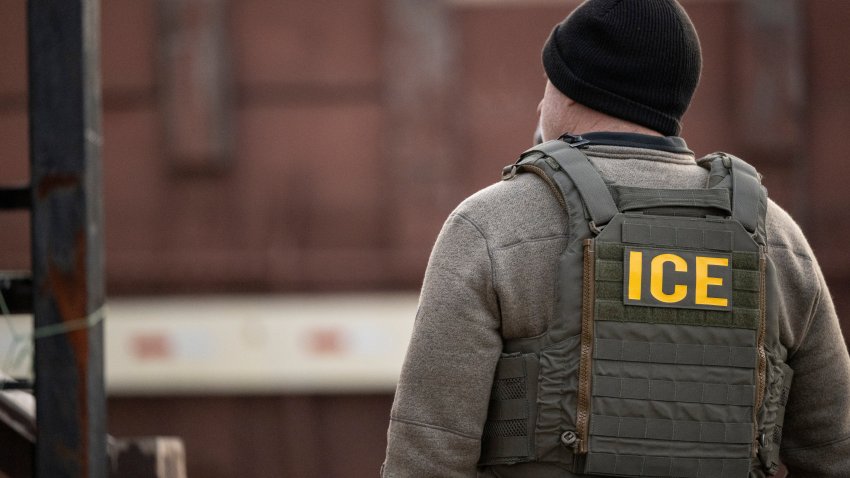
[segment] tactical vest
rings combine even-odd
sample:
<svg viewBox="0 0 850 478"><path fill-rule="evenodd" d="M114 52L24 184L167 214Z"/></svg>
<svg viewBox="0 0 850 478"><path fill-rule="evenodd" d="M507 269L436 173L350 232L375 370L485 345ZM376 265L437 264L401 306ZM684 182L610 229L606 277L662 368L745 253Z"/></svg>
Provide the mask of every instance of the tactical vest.
<svg viewBox="0 0 850 478"><path fill-rule="evenodd" d="M559 259L555 316L545 335L507 341L496 369L479 464L493 468L499 476L550 476L542 470L562 470L553 476L582 476L738 478L770 476L777 471L785 404L793 373L785 363L787 352L780 343L775 296L780 293L765 241L766 192L754 167L735 157L719 152L699 162L710 169L708 187L696 190L650 189L606 184L581 150L588 142L580 137L566 136L526 151L515 164L504 169L503 180L530 171L545 180L569 219L569 239Z"/></svg>

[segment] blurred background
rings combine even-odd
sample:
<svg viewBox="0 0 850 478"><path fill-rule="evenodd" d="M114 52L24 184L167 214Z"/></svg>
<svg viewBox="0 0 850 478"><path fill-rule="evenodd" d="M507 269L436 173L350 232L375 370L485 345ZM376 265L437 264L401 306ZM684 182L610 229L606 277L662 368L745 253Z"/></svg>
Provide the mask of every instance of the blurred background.
<svg viewBox="0 0 850 478"><path fill-rule="evenodd" d="M580 2L562 0L102 0L103 153L107 291L106 364L109 432L115 436L176 435L184 439L189 477L309 477L376 476L383 457L392 394L415 314L417 293L432 244L447 214L466 196L499 179L500 169L529 146L545 81L538 54L551 28ZM685 118L683 135L698 156L722 149L747 159L761 171L772 198L794 215L813 245L846 326L850 309L850 255L845 251L850 225L844 182L849 177L850 123L850 2L839 0L681 0L699 30L704 54L703 76L692 107ZM25 0L0 0L0 183L28 182L28 140ZM0 214L0 269L29 269L28 214ZM11 316L0 322L0 370L20 376L30 368L26 317Z"/></svg>

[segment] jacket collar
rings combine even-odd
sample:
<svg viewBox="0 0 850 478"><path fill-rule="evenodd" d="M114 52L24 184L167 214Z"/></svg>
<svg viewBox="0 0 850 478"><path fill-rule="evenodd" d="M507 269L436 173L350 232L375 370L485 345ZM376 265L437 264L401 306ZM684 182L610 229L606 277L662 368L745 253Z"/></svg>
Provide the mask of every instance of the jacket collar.
<svg viewBox="0 0 850 478"><path fill-rule="evenodd" d="M580 135L582 138L588 141L590 145L618 146L625 147L658 150L672 153L693 155L694 153L688 148L684 139L677 136L655 136L633 133L607 132L593 132Z"/></svg>

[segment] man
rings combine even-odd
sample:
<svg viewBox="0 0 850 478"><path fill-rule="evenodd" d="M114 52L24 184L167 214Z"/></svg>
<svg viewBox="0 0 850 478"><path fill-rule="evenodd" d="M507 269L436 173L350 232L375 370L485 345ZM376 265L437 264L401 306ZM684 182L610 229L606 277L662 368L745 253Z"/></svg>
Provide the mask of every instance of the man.
<svg viewBox="0 0 850 478"><path fill-rule="evenodd" d="M567 295L583 293L581 263L562 259L578 244L601 233L593 220L593 202L573 191L589 187L583 180L552 188L539 176L508 169L506 179L469 197L449 216L434 247L425 276L415 327L392 409L383 477L560 477L592 475L645 476L765 476L777 471L776 451L793 476L822 477L850 476L850 361L827 287L809 245L792 219L772 201L758 205L758 187L750 197L731 182L744 182L745 163L727 156L701 166L678 134L682 117L696 87L702 65L698 40L687 13L673 0L587 0L554 29L542 52L548 80L538 109L543 141L557 140L565 132L569 148L553 141L548 149L578 149L611 188L624 193L642 188L683 190L728 187L722 194L742 216L760 217L747 228L762 259L761 268L734 274L735 284L745 283L744 276L760 278L759 322L750 330L719 327L715 330L758 341L756 345L724 348L744 354L720 367L712 365L707 350L724 349L723 344L705 345L707 327L679 326L694 332L702 358L690 366L676 355L666 363L655 354L636 365L626 363L622 344L614 372L654 373L662 369L707 375L689 379L703 388L688 404L685 383L675 383L668 402L645 399L642 404L673 418L653 421L638 414L629 418L625 384L612 395L597 397L604 384L594 377L593 404L615 403L613 414L622 412L613 430L605 431L605 421L594 413L582 436L576 409L583 383L578 357L585 312L563 313ZM711 309L732 277L719 273L734 254L712 254L697 250L695 260L715 261L702 266L702 309ZM659 275L675 276L682 291L701 286L683 278L692 257L676 249L659 262ZM724 370L755 381L725 389L751 392L713 402L707 396L712 380L723 381ZM745 411L745 423L720 423L720 435L711 432L721 418L696 422L691 414L718 412L724 415ZM676 288L660 280L650 294L672 303ZM651 424L671 427L661 449L653 448ZM712 228L711 221L749 226L734 213L725 219L700 219L695 227ZM560 326L567 338L534 346ZM629 299L641 298L641 286L622 285ZM547 155L538 151L523 161L543 165ZM601 443L610 448L591 465L594 448ZM717 450L733 450L735 459L712 459ZM741 296L729 295L729 309L743 307ZM627 425L636 421L644 428L630 438ZM685 220L659 216L652 225ZM634 248L632 259L655 250ZM643 275L638 274L625 273L637 285ZM657 390L646 390L647 397L656 398ZM588 349L602 346L590 339ZM754 171L748 179L757 185Z"/></svg>

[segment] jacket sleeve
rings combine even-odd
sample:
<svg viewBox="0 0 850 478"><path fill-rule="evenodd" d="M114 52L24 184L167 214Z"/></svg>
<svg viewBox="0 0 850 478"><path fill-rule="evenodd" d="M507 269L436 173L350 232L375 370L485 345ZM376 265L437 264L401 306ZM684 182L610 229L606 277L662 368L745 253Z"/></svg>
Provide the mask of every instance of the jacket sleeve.
<svg viewBox="0 0 850 478"><path fill-rule="evenodd" d="M500 321L487 240L476 225L460 214L454 213L446 222L434 247L425 276L413 333L394 400L388 432L388 443L382 477L474 477L480 452L480 439L485 420L494 371L502 346L499 330Z"/></svg>
<svg viewBox="0 0 850 478"><path fill-rule="evenodd" d="M808 324L798 348L790 353L788 363L795 371L787 408L781 454L790 476L812 478L850 476L850 359L829 292L817 264L813 260L814 278L818 289L811 307Z"/></svg>

